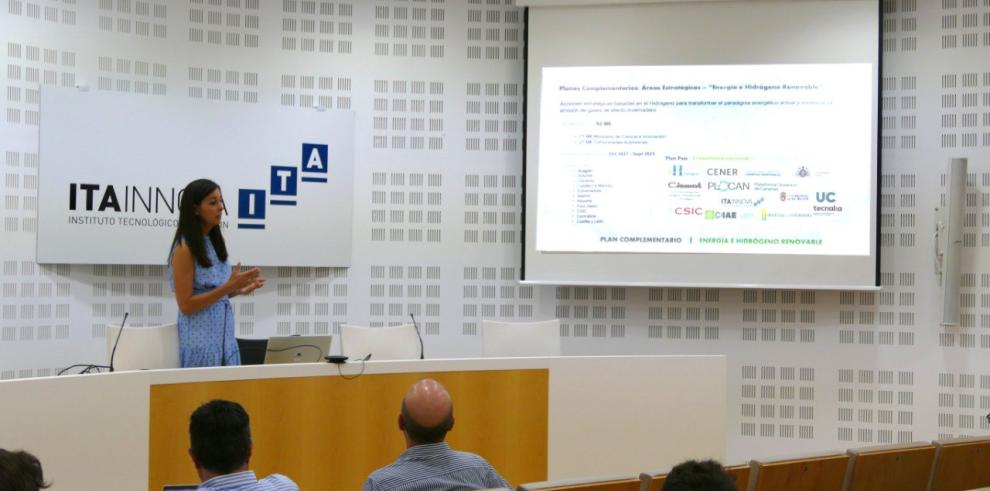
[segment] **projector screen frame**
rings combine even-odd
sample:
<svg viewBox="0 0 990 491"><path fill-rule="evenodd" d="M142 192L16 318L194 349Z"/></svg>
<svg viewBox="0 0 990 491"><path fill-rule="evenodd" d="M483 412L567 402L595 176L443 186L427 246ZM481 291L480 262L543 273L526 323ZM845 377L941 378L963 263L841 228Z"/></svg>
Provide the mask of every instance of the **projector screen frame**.
<svg viewBox="0 0 990 491"><path fill-rule="evenodd" d="M875 147L874 195L873 228L871 251L873 262L873 284L831 284L817 283L811 284L793 283L783 284L734 282L730 284L714 282L652 281L554 280L536 280L527 278L527 247L530 241L534 241L534 254L545 254L535 249L535 238L528 235L529 177L529 152L530 98L529 87L532 82L530 78L530 35L531 29L530 8L534 6L572 6L667 3L671 0L638 0L633 2L582 0L523 0L516 3L524 8L523 17L524 27L523 69L524 77L522 106L524 115L522 126L522 193L520 275L520 284L572 286L676 287L745 289L750 288L772 288L802 290L832 290L875 291L881 289L881 253L880 240L882 232L882 204L883 148L882 142L883 100L883 1L879 0L873 2L877 13L876 34L876 60L874 86L876 115L873 139ZM605 254L628 254L632 255L651 254L638 252L618 253L611 252ZM602 254L598 253L563 253L551 252L550 254ZM747 256L775 256L771 255L750 254ZM703 0L694 3L708 3Z"/></svg>

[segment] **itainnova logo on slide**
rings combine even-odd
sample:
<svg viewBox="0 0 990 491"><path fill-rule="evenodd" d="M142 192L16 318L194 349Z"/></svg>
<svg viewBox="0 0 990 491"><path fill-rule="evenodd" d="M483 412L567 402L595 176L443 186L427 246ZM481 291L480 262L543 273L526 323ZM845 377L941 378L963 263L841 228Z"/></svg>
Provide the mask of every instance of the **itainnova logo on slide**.
<svg viewBox="0 0 990 491"><path fill-rule="evenodd" d="M303 183L327 184L329 175L328 144L302 143L300 166L280 165L270 165L269 189L238 189L237 228L242 229L264 229L268 206L297 206L299 186Z"/></svg>

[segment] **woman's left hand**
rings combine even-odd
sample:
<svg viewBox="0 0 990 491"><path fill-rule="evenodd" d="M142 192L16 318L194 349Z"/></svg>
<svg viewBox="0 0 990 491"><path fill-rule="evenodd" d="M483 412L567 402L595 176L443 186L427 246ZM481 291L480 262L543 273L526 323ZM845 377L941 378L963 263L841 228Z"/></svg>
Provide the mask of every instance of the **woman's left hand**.
<svg viewBox="0 0 990 491"><path fill-rule="evenodd" d="M262 276L259 275L257 278L246 286L237 291L237 295L247 295L251 293L255 290L264 286L266 279Z"/></svg>

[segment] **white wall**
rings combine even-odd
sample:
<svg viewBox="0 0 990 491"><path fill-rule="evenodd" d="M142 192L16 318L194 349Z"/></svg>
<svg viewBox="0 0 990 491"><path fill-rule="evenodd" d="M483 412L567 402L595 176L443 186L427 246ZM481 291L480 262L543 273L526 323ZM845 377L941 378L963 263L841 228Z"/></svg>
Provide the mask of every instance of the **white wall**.
<svg viewBox="0 0 990 491"><path fill-rule="evenodd" d="M163 0L10 0L0 10L0 160L4 176L0 254L0 379L51 375L59 367L103 356L103 326L129 311L134 325L171 322L176 310L161 266L39 266L33 262L38 158L38 87L43 84L116 91L134 98L184 94L208 105L240 104L289 105L306 112L314 104L357 111L354 266L349 270L282 268L265 271L270 280L264 292L236 301L238 328L245 335L333 333L340 322L381 325L404 322L413 311L425 326L427 357L480 355L480 319L532 320L560 317L566 354L728 354L729 373L729 461L771 454L990 433L984 416L990 409L990 274L985 253L990 247L990 6L976 0L884 0L882 293L855 293L735 290L533 287L519 285L523 71L522 12L504 0L357 1ZM963 328L945 330L937 324L937 287L932 265L934 209L941 202L946 161L958 156L971 158L963 266ZM321 33L321 21L332 23L332 32Z"/></svg>

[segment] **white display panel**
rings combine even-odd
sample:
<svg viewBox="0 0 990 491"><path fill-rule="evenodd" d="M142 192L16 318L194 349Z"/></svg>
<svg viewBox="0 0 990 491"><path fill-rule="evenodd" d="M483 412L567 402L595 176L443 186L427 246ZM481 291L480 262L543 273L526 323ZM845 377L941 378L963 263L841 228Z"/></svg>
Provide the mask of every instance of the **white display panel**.
<svg viewBox="0 0 990 491"><path fill-rule="evenodd" d="M180 191L193 179L208 178L220 184L227 213L221 224L232 262L270 266L347 266L351 265L354 113L338 111L326 112L203 103L180 97L145 98L48 88L42 93L39 165L37 263L164 264L176 229Z"/></svg>
<svg viewBox="0 0 990 491"><path fill-rule="evenodd" d="M543 284L870 289L877 286L878 140L879 110L879 1L811 1L796 2L766 1L710 2L643 2L619 5L613 2L531 3L528 12L526 199L522 281Z"/></svg>
<svg viewBox="0 0 990 491"><path fill-rule="evenodd" d="M536 250L602 252L869 255L870 247L871 188L872 70L868 64L544 68L540 115L541 133Z"/></svg>

